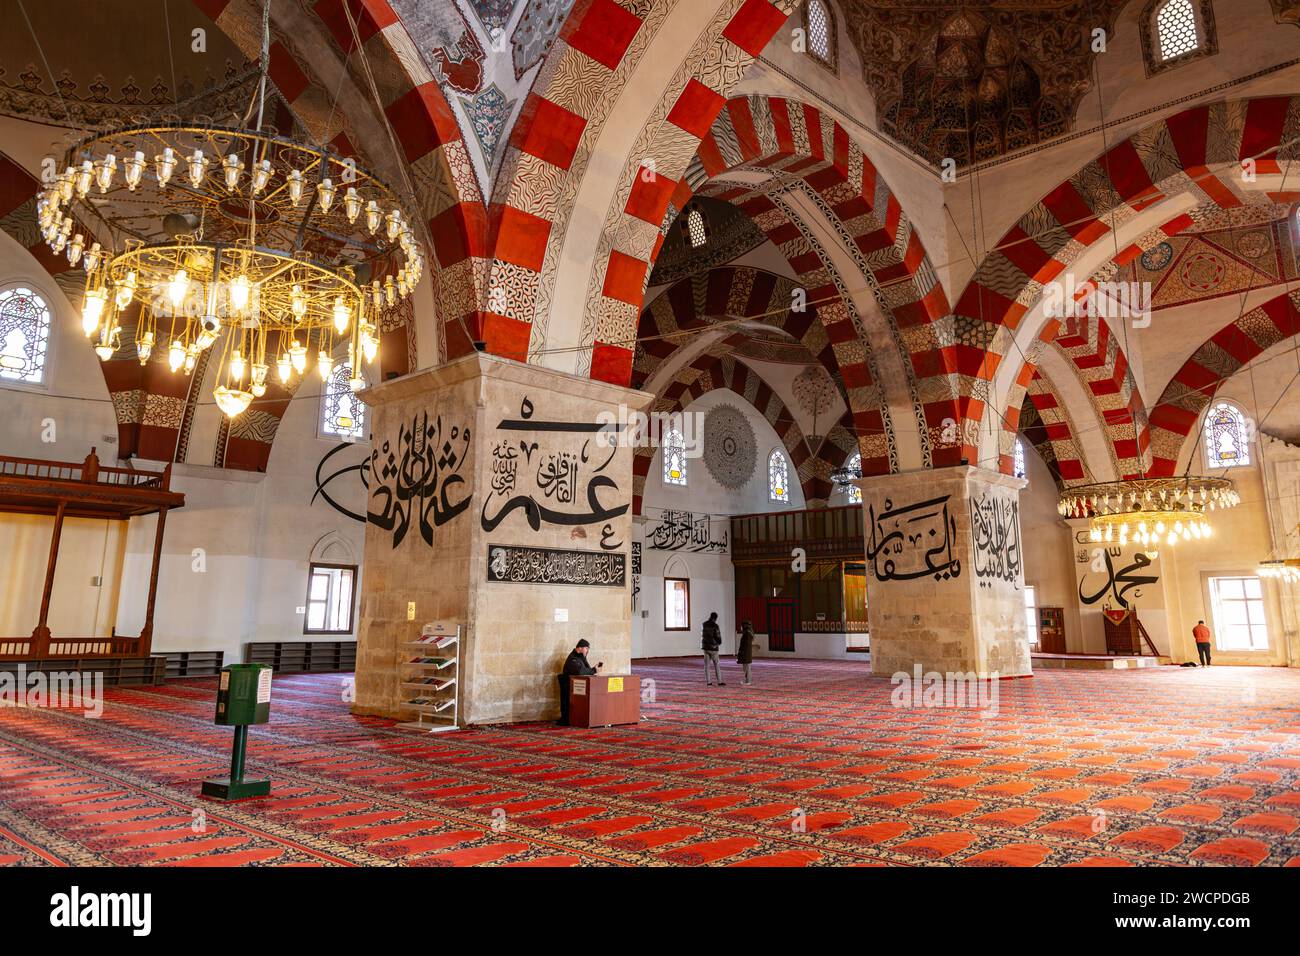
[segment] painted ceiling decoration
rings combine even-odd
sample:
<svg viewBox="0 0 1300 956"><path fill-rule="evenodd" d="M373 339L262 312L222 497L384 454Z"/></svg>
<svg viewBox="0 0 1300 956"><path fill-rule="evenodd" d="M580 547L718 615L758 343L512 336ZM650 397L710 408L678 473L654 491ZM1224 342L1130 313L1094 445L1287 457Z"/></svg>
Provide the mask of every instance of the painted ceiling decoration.
<svg viewBox="0 0 1300 956"><path fill-rule="evenodd" d="M1069 130L1080 98L1092 87L1091 31L1100 26L1112 34L1116 17L1128 0L999 0L993 3L955 4L938 0L867 0L842 4L848 34L861 56L865 81L875 95L882 129L935 165L950 157L963 166L1046 140Z"/></svg>
<svg viewBox="0 0 1300 956"><path fill-rule="evenodd" d="M727 266L681 280L655 298L643 312L638 327L638 342L633 374L633 387L643 387L659 369L673 368L680 354L687 354L698 345L696 336L673 333L702 329L722 320L749 319L753 321L740 326L733 324L722 342L731 352L769 360L778 357L792 364L826 366L829 381L841 382L835 350L814 306L801 313L789 311L796 282L752 267ZM762 326L771 327L771 338L764 338ZM847 395L840 396L847 408Z"/></svg>
<svg viewBox="0 0 1300 956"><path fill-rule="evenodd" d="M707 412L704 423L703 458L708 471L721 486L732 491L742 489L753 475L757 464L757 446L753 428L741 410L733 405L725 403L715 406Z"/></svg>
<svg viewBox="0 0 1300 956"><path fill-rule="evenodd" d="M247 105L248 94L235 88L255 68L235 43L218 31L195 5L170 3L164 20L156 5L120 0L103 0L98 3L34 3L24 5L31 31L17 11L12 11L0 36L0 114L75 130L98 130L141 121L166 108L216 116ZM207 27L203 52L192 51L191 31ZM77 30L65 29L68 19L76 20ZM33 42L32 32L41 40L39 50Z"/></svg>
<svg viewBox="0 0 1300 956"><path fill-rule="evenodd" d="M1141 281L1153 284L1152 311L1268 288L1296 278L1295 238L1290 224L1295 204L1276 202L1265 193L1239 205L1203 204L1150 232L1118 254L1079 289L1079 297L1102 281ZM1107 446L1116 476L1133 476L1157 466L1150 459L1151 421L1119 340L1102 317L1085 315L1049 325L1043 333L1072 364L1106 432ZM1188 273L1213 280L1192 291L1179 279L1167 280L1179 271L1170 265L1190 249L1193 253ZM1017 426L1007 422L1001 437L1002 452L1008 453ZM1224 275L1235 275L1236 281L1224 288ZM1029 355L1026 369L1037 364L1037 354ZM1013 391L1009 408L1021 402ZM1233 264L1231 269L1221 266L1221 260ZM1165 429L1165 441L1174 441ZM1030 373L1022 370L1020 382Z"/></svg>
<svg viewBox="0 0 1300 956"><path fill-rule="evenodd" d="M1164 250L1155 255L1145 254L1121 271L1119 279L1152 283L1152 309L1157 310L1209 300L1300 278L1297 260L1297 242L1290 218L1291 205L1278 203L1267 207L1276 215L1272 220L1260 224L1184 233L1161 244Z"/></svg>

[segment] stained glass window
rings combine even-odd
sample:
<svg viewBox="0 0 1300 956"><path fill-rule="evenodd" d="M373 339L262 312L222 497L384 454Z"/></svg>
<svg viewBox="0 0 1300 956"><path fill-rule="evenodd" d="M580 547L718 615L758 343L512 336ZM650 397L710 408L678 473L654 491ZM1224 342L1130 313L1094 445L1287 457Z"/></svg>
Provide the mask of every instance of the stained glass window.
<svg viewBox="0 0 1300 956"><path fill-rule="evenodd" d="M808 53L824 63L831 64L831 45L832 25L831 14L824 0L809 0L806 9L806 20Z"/></svg>
<svg viewBox="0 0 1300 956"><path fill-rule="evenodd" d="M845 471L852 475L861 476L861 469L862 465L860 452L855 451L851 457L845 462ZM848 499L851 504L861 504L863 500L862 491L857 485L849 485L847 489Z"/></svg>
<svg viewBox="0 0 1300 956"><path fill-rule="evenodd" d="M780 502L790 502L788 483L788 475L789 471L787 459L780 449L775 449L769 457L769 500Z"/></svg>
<svg viewBox="0 0 1300 956"><path fill-rule="evenodd" d="M1161 60L1169 60L1196 50L1200 44L1195 13L1191 0L1170 0L1158 9L1155 15L1157 36Z"/></svg>
<svg viewBox="0 0 1300 956"><path fill-rule="evenodd" d="M1022 440L1017 438L1014 445L1013 462L1014 477L1023 478L1027 477L1026 465L1024 448Z"/></svg>
<svg viewBox="0 0 1300 956"><path fill-rule="evenodd" d="M707 240L704 217L702 212L697 208L692 208L688 214L687 224L690 244L693 249L704 245Z"/></svg>
<svg viewBox="0 0 1300 956"><path fill-rule="evenodd" d="M685 486L687 482L686 450L683 436L679 429L673 428L665 435L662 443L663 461L663 480L665 484Z"/></svg>
<svg viewBox="0 0 1300 956"><path fill-rule="evenodd" d="M352 375L351 367L340 363L333 370L326 382L322 397L322 412L321 429L322 433L350 440L364 438L365 407L349 384Z"/></svg>
<svg viewBox="0 0 1300 956"><path fill-rule="evenodd" d="M51 320L51 313L44 299L32 289L22 286L15 286L0 291L0 378L32 384L43 383Z"/></svg>
<svg viewBox="0 0 1300 956"><path fill-rule="evenodd" d="M1226 402L1219 402L1211 407L1206 417L1204 440L1207 465L1212 468L1250 465L1249 433L1245 417L1239 409Z"/></svg>

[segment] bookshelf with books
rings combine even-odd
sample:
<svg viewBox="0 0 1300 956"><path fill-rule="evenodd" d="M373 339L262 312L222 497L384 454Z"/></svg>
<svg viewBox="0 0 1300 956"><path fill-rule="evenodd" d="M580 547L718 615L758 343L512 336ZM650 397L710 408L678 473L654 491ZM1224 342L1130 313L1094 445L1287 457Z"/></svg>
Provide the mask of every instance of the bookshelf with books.
<svg viewBox="0 0 1300 956"><path fill-rule="evenodd" d="M418 640L402 643L401 687L402 707L415 715L415 719L398 725L402 728L430 732L458 730L458 681L460 642L460 626L453 622L439 621L423 625Z"/></svg>

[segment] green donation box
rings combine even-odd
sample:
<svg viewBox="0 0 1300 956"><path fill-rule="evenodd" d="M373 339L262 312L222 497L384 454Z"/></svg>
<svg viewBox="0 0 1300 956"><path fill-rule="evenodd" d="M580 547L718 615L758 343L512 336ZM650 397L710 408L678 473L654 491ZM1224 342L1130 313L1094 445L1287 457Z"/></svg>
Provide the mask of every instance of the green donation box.
<svg viewBox="0 0 1300 956"><path fill-rule="evenodd" d="M237 664L224 667L221 673L216 705L215 724L235 727L230 777L203 781L202 795L228 800L265 796L270 793L270 781L265 779L245 779L244 770L249 725L268 723L270 714L272 667L262 664Z"/></svg>

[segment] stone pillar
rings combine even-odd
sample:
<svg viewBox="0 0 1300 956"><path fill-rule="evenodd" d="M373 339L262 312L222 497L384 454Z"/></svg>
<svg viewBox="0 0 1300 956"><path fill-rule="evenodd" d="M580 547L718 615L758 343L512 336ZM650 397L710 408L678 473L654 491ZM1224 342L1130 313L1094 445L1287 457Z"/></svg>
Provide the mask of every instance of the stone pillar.
<svg viewBox="0 0 1300 956"><path fill-rule="evenodd" d="M360 604L354 712L414 719L414 711L402 708L401 665L414 652L401 644L418 638L422 623L444 619L461 624L460 722L483 723L553 718L558 715L557 675L564 658L581 637L592 642L591 660L605 662L605 673L629 673L631 655L630 560L633 448L598 433L602 412L617 421L620 409L641 411L651 395L476 352L447 364L389 381L361 393L372 414L364 577Z"/></svg>
<svg viewBox="0 0 1300 956"><path fill-rule="evenodd" d="M919 666L925 671L976 673L986 676L1023 676L1031 673L1024 599L1018 497L1026 480L963 465L864 478L856 482L863 492L871 661L874 674L887 676Z"/></svg>

